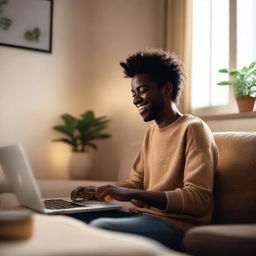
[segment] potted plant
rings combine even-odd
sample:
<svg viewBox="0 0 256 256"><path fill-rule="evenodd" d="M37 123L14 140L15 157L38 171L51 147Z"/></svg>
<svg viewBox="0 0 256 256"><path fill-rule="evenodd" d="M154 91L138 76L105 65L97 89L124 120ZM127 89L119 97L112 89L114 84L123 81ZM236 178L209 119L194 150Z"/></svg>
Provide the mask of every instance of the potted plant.
<svg viewBox="0 0 256 256"><path fill-rule="evenodd" d="M250 66L245 66L241 69L235 69L231 70L225 69L220 69L219 72L222 73L226 73L230 75L230 80L228 81L223 81L218 83L218 85L224 86L229 85L233 86L234 91L234 95L236 99L238 107L240 112L253 111L255 101L256 91L256 60L249 65Z"/></svg>
<svg viewBox="0 0 256 256"><path fill-rule="evenodd" d="M69 114L65 114L61 115L62 121L63 119L63 124L54 126L53 129L63 134L64 137L52 140L55 142L62 142L67 144L71 146L72 152L70 163L70 172L71 178L76 179L86 178L87 175L90 168L90 162L88 158L88 154L86 154L90 148L97 150L97 145L95 144L95 140L106 139L110 137L110 135L103 132L107 127L109 120L105 116L95 117L94 112L89 110L82 114L81 114L79 118L73 116Z"/></svg>

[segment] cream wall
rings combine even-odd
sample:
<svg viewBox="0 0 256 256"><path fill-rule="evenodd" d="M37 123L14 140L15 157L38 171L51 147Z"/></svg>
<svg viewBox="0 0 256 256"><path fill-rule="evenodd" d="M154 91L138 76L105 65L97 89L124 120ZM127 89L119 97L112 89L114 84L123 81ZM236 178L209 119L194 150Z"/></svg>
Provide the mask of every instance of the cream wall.
<svg viewBox="0 0 256 256"><path fill-rule="evenodd" d="M66 112L77 115L88 109L94 110L97 115L107 115L111 120L108 132L112 134L112 138L99 143L99 151L90 153L93 160L93 168L90 178L112 180L118 178L121 167L121 175L125 176L129 162L124 155L134 156L133 150L142 139L144 131L148 124L144 124L131 102L130 85L129 79L124 79L122 71L118 63L139 48L150 47L162 47L164 43L164 0L55 0L54 9L53 34L53 53L49 54L0 46L0 145L19 143L23 144L28 154L37 177L69 178L68 165L70 150L65 144L52 143L51 140L60 136L50 128L60 122L59 116ZM256 127L255 117L251 119L221 120L207 122L213 131L255 131Z"/></svg>
<svg viewBox="0 0 256 256"><path fill-rule="evenodd" d="M131 103L130 86L130 81L123 78L122 70L119 66L119 62L138 49L146 47L161 47L163 43L163 0L54 0L53 38L53 53L49 54L0 46L0 145L19 143L23 144L28 154L37 177L68 178L68 162L70 151L66 145L50 142L59 135L50 128L60 122L59 115L66 112L77 115L88 109L94 110L97 115L106 115L112 120L108 130L112 135L112 139L100 142L100 150L92 154L94 161L91 179L116 179L121 164L122 154L130 143L141 140L146 126Z"/></svg>
<svg viewBox="0 0 256 256"><path fill-rule="evenodd" d="M253 118L235 119L222 120L208 121L207 122L207 123L213 132L233 131L256 131L256 122L255 117Z"/></svg>

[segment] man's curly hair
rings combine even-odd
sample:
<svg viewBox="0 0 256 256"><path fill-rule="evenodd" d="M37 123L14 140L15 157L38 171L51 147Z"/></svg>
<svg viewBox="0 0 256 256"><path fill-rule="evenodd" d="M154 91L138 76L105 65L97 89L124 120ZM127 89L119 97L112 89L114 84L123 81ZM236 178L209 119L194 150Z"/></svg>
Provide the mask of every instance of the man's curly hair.
<svg viewBox="0 0 256 256"><path fill-rule="evenodd" d="M164 50L143 50L145 51L140 51L128 57L125 62L120 63L124 70L125 77L133 78L137 74L144 73L149 74L152 81L156 82L159 87L163 86L167 82L171 82L173 86L173 90L171 95L171 99L175 102L177 102L181 93L183 86L184 77L183 65L180 61L175 54L163 51Z"/></svg>

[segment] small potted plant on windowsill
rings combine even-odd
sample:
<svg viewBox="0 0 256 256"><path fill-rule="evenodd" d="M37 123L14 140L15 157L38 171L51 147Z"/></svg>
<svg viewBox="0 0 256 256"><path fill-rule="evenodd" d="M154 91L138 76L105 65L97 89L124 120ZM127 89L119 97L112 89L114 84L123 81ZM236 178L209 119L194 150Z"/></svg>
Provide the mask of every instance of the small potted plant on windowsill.
<svg viewBox="0 0 256 256"><path fill-rule="evenodd" d="M218 83L218 85L224 86L229 85L233 86L234 94L234 95L236 99L239 111L240 112L242 112L253 111L254 107L255 100L256 94L256 60L249 65L250 66L245 66L241 69L235 69L231 70L225 69L220 69L219 72L222 73L227 73L231 76L229 81L223 81Z"/></svg>
<svg viewBox="0 0 256 256"><path fill-rule="evenodd" d="M62 142L68 144L72 149L72 153L70 161L70 172L71 178L76 179L81 179L85 178L88 174L91 165L87 154L89 147L97 151L97 147L94 140L105 139L110 138L110 135L102 132L105 130L109 121L105 116L95 117L93 111L87 111L83 114L81 114L79 118L77 118L69 114L65 114L61 115L64 124L54 126L53 129L65 135L65 137L52 140L55 142Z"/></svg>

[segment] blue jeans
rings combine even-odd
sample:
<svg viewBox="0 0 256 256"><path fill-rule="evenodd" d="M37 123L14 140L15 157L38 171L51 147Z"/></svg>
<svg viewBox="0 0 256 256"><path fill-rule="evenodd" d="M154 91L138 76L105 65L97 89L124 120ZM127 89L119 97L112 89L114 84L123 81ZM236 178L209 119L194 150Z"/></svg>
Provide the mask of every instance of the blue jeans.
<svg viewBox="0 0 256 256"><path fill-rule="evenodd" d="M184 231L174 225L167 222L157 217L150 215L143 215L139 216L132 213L115 210L115 211L88 213L71 214L70 216L81 220L93 226L101 228L108 230L120 232L130 233L147 237L158 241L168 247L172 249L179 249L184 233Z"/></svg>

